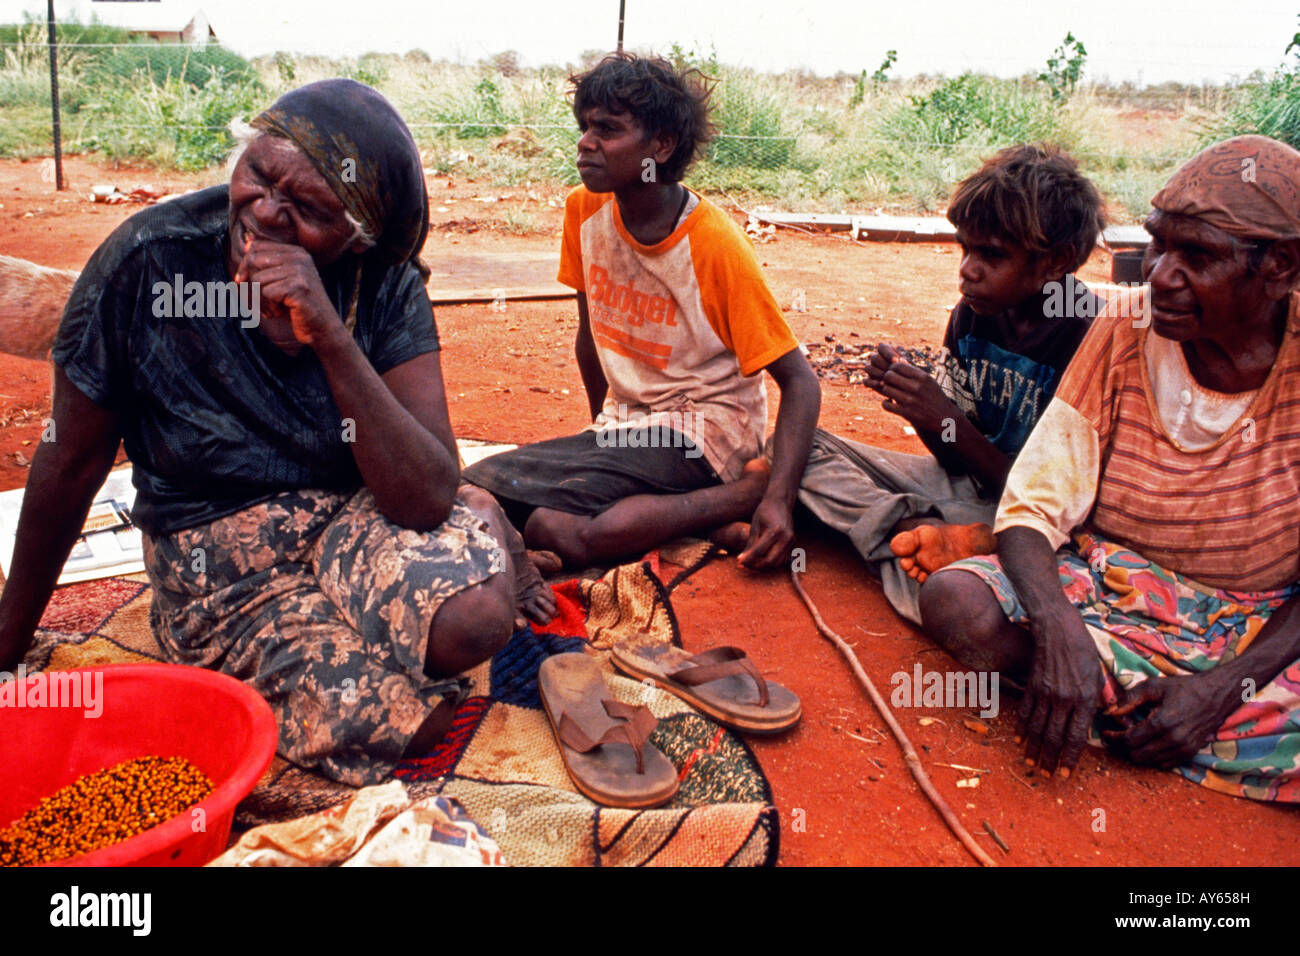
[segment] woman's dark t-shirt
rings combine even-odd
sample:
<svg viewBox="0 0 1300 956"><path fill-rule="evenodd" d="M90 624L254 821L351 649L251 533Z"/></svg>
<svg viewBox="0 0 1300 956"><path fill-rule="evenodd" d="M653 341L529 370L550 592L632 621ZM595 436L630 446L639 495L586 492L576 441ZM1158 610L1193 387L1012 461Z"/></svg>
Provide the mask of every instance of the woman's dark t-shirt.
<svg viewBox="0 0 1300 956"><path fill-rule="evenodd" d="M225 266L228 188L220 185L144 210L120 225L93 255L71 293L54 345L53 358L75 386L97 405L117 411L137 490L133 519L145 531L155 536L206 523L285 490L300 488L354 490L363 484L348 444L355 432L336 407L321 363L308 347L292 358L269 341L227 294L234 289ZM409 262L392 268L368 262L362 273L354 338L378 374L439 347L432 311L419 272ZM356 259L347 255L341 267L322 274L322 285L341 316L345 314L356 275Z"/></svg>

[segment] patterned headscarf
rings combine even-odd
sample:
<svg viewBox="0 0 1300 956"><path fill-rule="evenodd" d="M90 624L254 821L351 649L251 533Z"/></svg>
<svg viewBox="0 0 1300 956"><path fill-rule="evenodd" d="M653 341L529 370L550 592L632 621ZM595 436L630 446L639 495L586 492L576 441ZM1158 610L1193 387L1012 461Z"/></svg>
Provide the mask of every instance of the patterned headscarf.
<svg viewBox="0 0 1300 956"><path fill-rule="evenodd" d="M252 122L254 128L290 139L310 160L348 210L376 242L375 253L389 266L411 259L427 274L417 257L427 235L429 218L428 200L420 154L406 125L391 104L378 91L350 79L332 79L315 82L288 92Z"/></svg>
<svg viewBox="0 0 1300 956"><path fill-rule="evenodd" d="M1152 200L1152 205L1163 212L1197 217L1236 237L1244 239L1281 239L1300 238L1300 152L1284 143L1260 135L1246 135L1230 139L1205 149L1180 168Z"/></svg>

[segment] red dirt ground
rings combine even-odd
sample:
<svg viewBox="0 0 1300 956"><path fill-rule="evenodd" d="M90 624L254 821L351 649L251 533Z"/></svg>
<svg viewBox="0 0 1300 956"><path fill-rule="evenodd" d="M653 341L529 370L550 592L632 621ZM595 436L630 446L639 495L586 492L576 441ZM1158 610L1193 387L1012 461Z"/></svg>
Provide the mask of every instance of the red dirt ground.
<svg viewBox="0 0 1300 956"><path fill-rule="evenodd" d="M781 862L785 864L971 865L971 861L913 782L897 747L839 655L819 634L783 575L747 575L726 557L710 564L675 592L675 607L688 649L733 642L745 646L769 675L802 696L803 723L783 738L750 740L771 780L782 818ZM1210 792L1164 772L1139 769L1092 750L1069 781L1030 779L1013 739L1014 701L1003 700L1003 711L981 736L962 723L974 713L939 709L905 709L898 714L938 788L987 852L1007 865L1294 865L1300 862L1300 822L1295 809L1255 803ZM439 308L444 370L454 426L459 436L523 443L573 431L586 424L585 402L571 347L577 319L571 302L510 303L502 314L482 304ZM757 248L779 302L791 303L796 289L804 290L808 312L787 314L792 327L805 343L829 335L937 347L956 289L956 249L948 244L871 245L786 232ZM111 182L124 191L146 184L180 190L213 180L122 167L114 169L74 156L66 162L70 191L58 196L41 180L39 163L0 162L0 252L59 267L79 268L110 229L139 207L91 205L90 185ZM811 531L801 543L807 550L806 586L830 626L855 645L860 661L886 697L895 671L951 669L955 664L893 613L848 546ZM468 243L505 252L553 248L558 240L563 189L538 186L505 188L430 176L434 224L424 255L435 259L441 243ZM0 489L21 486L48 402L49 370L44 364L0 355ZM922 449L863 387L824 382L822 425L844 436L902 450ZM1084 279L1107 279L1109 259L1100 251L1083 271ZM955 786L967 773L939 763L987 769L973 790ZM1011 848L1005 856L982 828L986 820Z"/></svg>

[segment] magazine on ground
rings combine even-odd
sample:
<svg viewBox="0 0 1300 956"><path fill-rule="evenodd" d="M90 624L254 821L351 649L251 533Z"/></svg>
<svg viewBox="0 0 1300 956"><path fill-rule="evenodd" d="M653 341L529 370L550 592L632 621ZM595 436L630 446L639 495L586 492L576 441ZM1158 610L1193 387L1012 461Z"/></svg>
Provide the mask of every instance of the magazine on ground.
<svg viewBox="0 0 1300 956"><path fill-rule="evenodd" d="M142 535L130 518L135 496L131 466L111 471L104 484L94 498L80 536L74 546L57 583L61 585L143 572ZM7 578L11 567L24 488L0 493L0 569ZM517 446L462 438L458 443L463 462L469 464L493 454L512 449Z"/></svg>
<svg viewBox="0 0 1300 956"><path fill-rule="evenodd" d="M135 496L131 467L127 467L111 472L94 498L80 536L74 545L57 583L61 585L135 573L144 572L141 531L132 523L130 516ZM10 573L24 488L0 493L0 568L7 578Z"/></svg>

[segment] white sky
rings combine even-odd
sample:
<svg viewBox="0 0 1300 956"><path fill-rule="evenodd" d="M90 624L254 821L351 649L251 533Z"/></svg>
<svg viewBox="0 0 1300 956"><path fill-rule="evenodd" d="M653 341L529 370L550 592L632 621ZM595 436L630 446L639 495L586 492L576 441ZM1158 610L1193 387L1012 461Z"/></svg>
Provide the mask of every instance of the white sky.
<svg viewBox="0 0 1300 956"><path fill-rule="evenodd" d="M971 69L1009 76L1041 68L1068 30L1083 41L1088 50L1087 77L1142 82L1223 82L1280 65L1287 41L1300 27L1297 8L1279 0L1252 0L1249 6L1210 0L967 0L627 0L625 41L629 47L666 51L672 42L704 52L714 45L722 62L769 70L803 67L822 74L875 69L888 49L898 50L895 77L925 72L954 74ZM336 56L423 49L434 57L470 63L505 50L518 50L525 64L577 62L582 50L615 47L619 0L188 0L165 0L161 3L129 6L205 11L222 43L244 56L280 50ZM24 10L44 14L43 0L0 0L0 21L20 20ZM91 10L125 6L80 0L57 0L56 16L79 11L84 22Z"/></svg>

